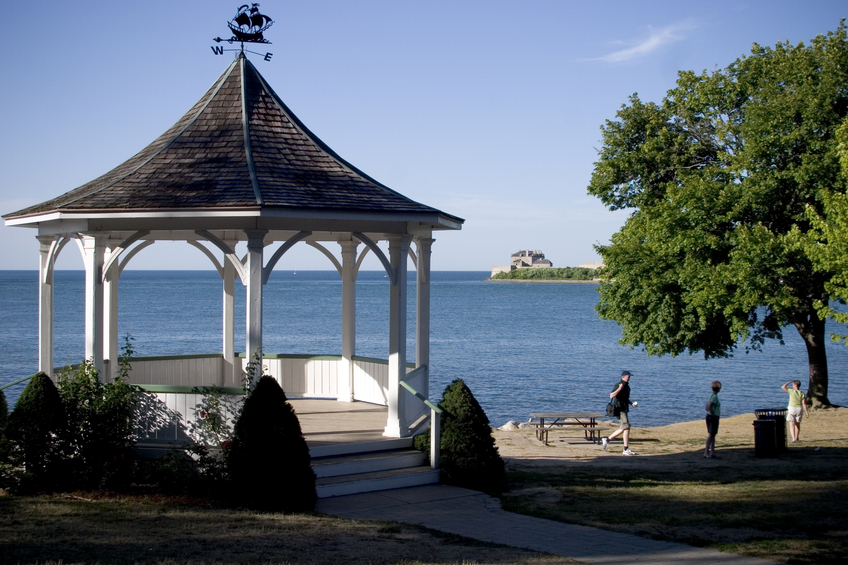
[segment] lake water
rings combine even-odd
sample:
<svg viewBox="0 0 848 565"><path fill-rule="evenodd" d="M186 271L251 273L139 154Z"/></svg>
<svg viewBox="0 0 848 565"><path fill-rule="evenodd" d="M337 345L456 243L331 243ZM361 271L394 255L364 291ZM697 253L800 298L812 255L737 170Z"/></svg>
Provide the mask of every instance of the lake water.
<svg viewBox="0 0 848 565"><path fill-rule="evenodd" d="M595 284L497 283L485 282L489 272L433 272L431 287L431 392L436 399L454 378L464 378L494 425L499 426L510 420L526 421L532 411L602 411L622 369L632 371L632 396L640 405L630 413L635 426L654 426L701 418L712 380L722 380L722 416L751 412L757 408L785 406L786 398L779 385L796 378L806 385L808 370L805 346L793 327L785 330L786 345L768 342L762 351L746 354L743 347L733 358L705 361L701 355L657 358L616 344L622 335L616 323L599 320L594 310L598 297ZM221 281L215 271L125 271L120 279L119 334L132 334L137 355L168 355L221 352ZM341 354L341 281L334 271L275 271L265 289L264 351L271 353ZM37 371L38 284L36 271L0 271L0 386ZM84 272L58 270L55 275L54 357L55 365L79 362L84 355ZM383 272L361 272L357 284L357 355L386 359L388 354L388 283ZM848 347L829 343L830 402L848 405ZM236 349L244 348L244 287L236 283ZM408 356L414 361L415 293L414 276L410 276ZM4 390L11 407L24 385Z"/></svg>

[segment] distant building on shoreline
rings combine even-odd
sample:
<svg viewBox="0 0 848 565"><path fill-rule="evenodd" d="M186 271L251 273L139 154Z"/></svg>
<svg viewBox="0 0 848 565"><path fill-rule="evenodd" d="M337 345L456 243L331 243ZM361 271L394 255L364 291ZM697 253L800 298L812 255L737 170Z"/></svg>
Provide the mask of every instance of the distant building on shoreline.
<svg viewBox="0 0 848 565"><path fill-rule="evenodd" d="M544 254L539 250L521 250L511 255L511 265L497 265L492 267L492 276L498 273L507 272L521 268L548 268L553 267L552 261L546 259Z"/></svg>
<svg viewBox="0 0 848 565"><path fill-rule="evenodd" d="M518 269L529 268L554 267L552 262L546 259L544 254L539 250L521 250L511 255L511 265L497 265L492 267L491 276L504 272L510 272ZM578 268L585 268L595 270L604 266L601 260L596 262L584 262L578 265Z"/></svg>

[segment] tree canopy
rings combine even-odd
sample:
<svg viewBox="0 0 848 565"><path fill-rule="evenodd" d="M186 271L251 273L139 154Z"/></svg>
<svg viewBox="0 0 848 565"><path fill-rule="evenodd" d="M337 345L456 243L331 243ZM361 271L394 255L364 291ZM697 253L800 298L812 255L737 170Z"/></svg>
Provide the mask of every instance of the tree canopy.
<svg viewBox="0 0 848 565"><path fill-rule="evenodd" d="M824 286L831 298L831 305L820 301L817 305L821 316L830 318L840 324L848 324L848 312L844 308L839 310L831 306L835 302L845 305L848 294L848 220L848 194L840 193L823 193L822 200L824 214L819 214L814 207L808 207L807 212L814 229L804 240L813 263L820 270L833 273ZM848 118L837 130L838 150L843 177L848 178ZM831 336L833 341L840 341L848 345L848 336L834 332Z"/></svg>
<svg viewBox="0 0 848 565"><path fill-rule="evenodd" d="M844 20L836 31L814 38L809 45L778 43L773 49L754 44L752 51L725 68L709 73L680 72L677 83L661 103L643 102L634 94L613 120L602 126L603 143L588 190L610 209L632 209L632 213L609 245L597 246L604 261L598 311L602 318L616 320L623 328L622 344L643 347L651 355L703 352L705 358L730 356L740 344L756 350L767 339L783 340L783 328L794 325L807 346L810 373L809 396L815 405L828 405L824 316L831 301L845 296L832 284L834 269L811 258L810 235L815 217L827 218L827 198L846 193L846 178L840 168L836 131L848 115L848 48Z"/></svg>

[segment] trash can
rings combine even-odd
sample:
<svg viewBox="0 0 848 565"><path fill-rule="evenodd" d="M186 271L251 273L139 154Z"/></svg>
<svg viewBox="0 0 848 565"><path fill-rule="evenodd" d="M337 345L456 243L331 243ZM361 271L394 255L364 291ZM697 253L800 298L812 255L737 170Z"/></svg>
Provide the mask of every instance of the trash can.
<svg viewBox="0 0 848 565"><path fill-rule="evenodd" d="M777 457L776 434L775 430L777 422L773 419L758 419L753 422L755 437L755 457L761 458L768 457Z"/></svg>
<svg viewBox="0 0 848 565"><path fill-rule="evenodd" d="M787 450L786 431L786 408L778 408L774 409L763 409L755 410L755 414L758 419L754 421L755 433L755 456L760 457L773 457L785 452Z"/></svg>

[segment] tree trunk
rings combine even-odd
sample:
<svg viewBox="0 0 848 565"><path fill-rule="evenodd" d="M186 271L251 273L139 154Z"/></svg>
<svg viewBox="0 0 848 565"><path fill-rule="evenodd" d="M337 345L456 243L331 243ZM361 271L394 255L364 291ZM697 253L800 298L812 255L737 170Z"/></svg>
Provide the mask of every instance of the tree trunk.
<svg viewBox="0 0 848 565"><path fill-rule="evenodd" d="M793 322L805 343L807 350L810 376L808 390L806 394L811 407L818 408L830 405L827 394L828 390L828 373L825 343L825 321L820 319L813 309L805 315L798 316Z"/></svg>

